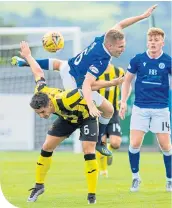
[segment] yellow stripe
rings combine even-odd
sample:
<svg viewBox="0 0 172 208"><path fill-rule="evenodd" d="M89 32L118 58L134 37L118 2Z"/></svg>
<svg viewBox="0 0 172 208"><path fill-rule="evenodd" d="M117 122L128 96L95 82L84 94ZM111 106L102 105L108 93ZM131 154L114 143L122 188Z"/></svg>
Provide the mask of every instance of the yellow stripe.
<svg viewBox="0 0 172 208"><path fill-rule="evenodd" d="M119 68L119 76L126 74L125 73L124 69L120 67Z"/></svg>
<svg viewBox="0 0 172 208"><path fill-rule="evenodd" d="M115 95L115 86L111 87L110 86L109 92L109 96L108 100L113 104ZM114 66L112 65L109 72L110 80L114 79L115 77L116 79L116 72Z"/></svg>
<svg viewBox="0 0 172 208"><path fill-rule="evenodd" d="M79 92L76 92L75 94L67 98L66 96L64 100L66 102L63 102L69 106L74 103L79 99L80 99L80 95Z"/></svg>
<svg viewBox="0 0 172 208"><path fill-rule="evenodd" d="M119 110L119 105L118 100L119 102L119 96L120 90L119 85L116 90L116 110Z"/></svg>
<svg viewBox="0 0 172 208"><path fill-rule="evenodd" d="M99 91L100 94L105 97L105 91L106 89L105 88L101 88ZM105 80L105 77L103 73L98 79L101 80Z"/></svg>

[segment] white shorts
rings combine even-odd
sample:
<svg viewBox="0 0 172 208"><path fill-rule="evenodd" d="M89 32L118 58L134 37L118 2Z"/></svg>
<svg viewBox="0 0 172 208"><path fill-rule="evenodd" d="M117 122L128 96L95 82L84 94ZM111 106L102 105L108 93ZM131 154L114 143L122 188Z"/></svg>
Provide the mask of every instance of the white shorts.
<svg viewBox="0 0 172 208"><path fill-rule="evenodd" d="M70 75L69 70L70 72L70 66L69 66L67 61L63 61L63 62L60 68L60 75L62 80L63 86L65 90L74 89L78 88L77 87L76 81L75 81L74 77ZM104 97L97 92L98 91L94 91L92 92L92 96L93 102L94 100L97 107L98 107L103 103Z"/></svg>
<svg viewBox="0 0 172 208"><path fill-rule="evenodd" d="M150 131L153 133L167 133L171 134L170 123L170 113L168 108L158 109L140 108L134 105L133 105L131 118L130 125L130 130L140 130L146 133L146 132Z"/></svg>
<svg viewBox="0 0 172 208"><path fill-rule="evenodd" d="M59 72L62 80L63 86L65 90L74 89L78 88L77 87L74 77L71 76L69 72L70 70L70 68L67 61L63 61L60 67L60 71Z"/></svg>

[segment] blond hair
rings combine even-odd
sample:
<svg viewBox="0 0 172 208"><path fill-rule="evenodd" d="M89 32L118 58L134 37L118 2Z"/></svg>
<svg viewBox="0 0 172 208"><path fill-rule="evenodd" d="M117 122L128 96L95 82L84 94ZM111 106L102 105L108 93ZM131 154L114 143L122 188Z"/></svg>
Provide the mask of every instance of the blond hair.
<svg viewBox="0 0 172 208"><path fill-rule="evenodd" d="M108 31L105 36L105 43L108 42L112 42L118 40L123 40L124 38L124 33L123 32L119 30L112 29Z"/></svg>
<svg viewBox="0 0 172 208"><path fill-rule="evenodd" d="M164 38L162 39L165 39L165 34L163 30L159 28L158 28L153 27L149 29L147 33L147 36L160 35Z"/></svg>

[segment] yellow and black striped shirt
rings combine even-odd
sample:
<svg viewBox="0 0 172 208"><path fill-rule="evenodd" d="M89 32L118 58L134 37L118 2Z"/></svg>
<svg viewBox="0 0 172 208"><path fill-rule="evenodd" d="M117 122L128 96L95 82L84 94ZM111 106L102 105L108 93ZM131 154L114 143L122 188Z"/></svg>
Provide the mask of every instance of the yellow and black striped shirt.
<svg viewBox="0 0 172 208"><path fill-rule="evenodd" d="M55 113L53 114L56 114L62 117L63 117L63 119L67 120L72 123L79 123L83 121L85 119L89 117L89 113L88 108L86 104L86 102L83 98L81 94L82 94L80 90L78 89L62 91L61 89L55 88L51 88L47 86L44 78L40 78L36 80L36 84L35 93L39 92L46 93L53 104L55 108Z"/></svg>
<svg viewBox="0 0 172 208"><path fill-rule="evenodd" d="M99 90L99 93L103 96L113 104L115 110L119 110L119 103L118 105L119 99L120 89L119 84L118 86L114 86L107 88L103 88ZM106 70L98 79L99 80L104 80L109 81L120 76L125 74L124 70L120 67L118 67L118 68L111 64L109 64L107 69Z"/></svg>

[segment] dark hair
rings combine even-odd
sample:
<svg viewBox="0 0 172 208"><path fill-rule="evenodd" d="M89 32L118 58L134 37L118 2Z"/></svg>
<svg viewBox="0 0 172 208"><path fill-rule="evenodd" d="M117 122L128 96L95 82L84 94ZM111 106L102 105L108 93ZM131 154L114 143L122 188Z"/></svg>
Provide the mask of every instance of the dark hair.
<svg viewBox="0 0 172 208"><path fill-rule="evenodd" d="M33 109L39 109L43 107L47 107L49 102L49 98L47 94L40 92L37 93L33 96L31 100L30 105Z"/></svg>

